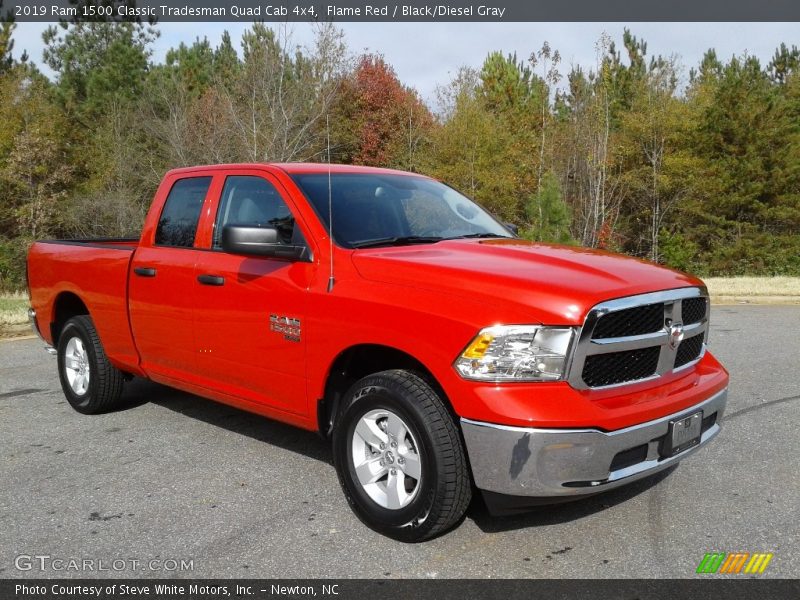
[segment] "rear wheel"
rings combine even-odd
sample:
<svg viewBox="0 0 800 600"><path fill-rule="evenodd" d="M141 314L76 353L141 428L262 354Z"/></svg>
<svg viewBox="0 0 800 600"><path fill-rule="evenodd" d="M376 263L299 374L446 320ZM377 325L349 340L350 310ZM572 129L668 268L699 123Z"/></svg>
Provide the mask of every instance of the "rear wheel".
<svg viewBox="0 0 800 600"><path fill-rule="evenodd" d="M57 353L60 382L66 398L74 409L84 414L93 414L110 410L118 403L122 393L124 378L123 372L115 368L108 360L90 316L81 315L68 320L60 333Z"/></svg>
<svg viewBox="0 0 800 600"><path fill-rule="evenodd" d="M425 540L449 529L463 517L471 498L471 485L466 458L457 428L442 399L423 379L408 371L391 370L364 377L352 387L345 398L344 411L334 431L334 459L341 484L350 505L359 518L370 527L395 539L411 542Z"/></svg>

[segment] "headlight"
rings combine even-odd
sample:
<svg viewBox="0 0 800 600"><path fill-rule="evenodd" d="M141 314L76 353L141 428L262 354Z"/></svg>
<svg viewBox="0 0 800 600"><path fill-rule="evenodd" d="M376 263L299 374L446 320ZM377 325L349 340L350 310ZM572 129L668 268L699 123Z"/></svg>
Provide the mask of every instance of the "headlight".
<svg viewBox="0 0 800 600"><path fill-rule="evenodd" d="M461 376L467 379L498 382L513 381L555 381L563 378L570 346L575 330L569 327L523 326L495 326L482 330L458 358L454 365Z"/></svg>

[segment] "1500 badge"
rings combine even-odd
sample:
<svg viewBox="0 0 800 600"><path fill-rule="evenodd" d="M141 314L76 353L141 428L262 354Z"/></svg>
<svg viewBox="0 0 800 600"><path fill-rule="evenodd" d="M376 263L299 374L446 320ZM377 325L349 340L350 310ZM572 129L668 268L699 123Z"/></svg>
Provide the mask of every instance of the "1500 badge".
<svg viewBox="0 0 800 600"><path fill-rule="evenodd" d="M300 320L293 318L274 314L270 314L270 330L279 333L283 334L285 339L292 342L300 342L302 330Z"/></svg>

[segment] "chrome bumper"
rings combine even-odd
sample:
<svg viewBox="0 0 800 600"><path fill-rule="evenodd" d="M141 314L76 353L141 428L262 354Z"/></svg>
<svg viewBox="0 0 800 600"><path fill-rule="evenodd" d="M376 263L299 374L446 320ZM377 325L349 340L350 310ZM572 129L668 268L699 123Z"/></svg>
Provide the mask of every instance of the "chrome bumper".
<svg viewBox="0 0 800 600"><path fill-rule="evenodd" d="M32 329L40 339L44 340L39 329L36 317L36 312L33 308L29 308L27 312L28 316L28 319Z"/></svg>
<svg viewBox="0 0 800 600"><path fill-rule="evenodd" d="M32 329L39 338L45 344L45 348L50 355L55 355L57 352L55 348L54 348L45 340L40 331L36 317L36 311L32 308L28 308L28 318Z"/></svg>
<svg viewBox="0 0 800 600"><path fill-rule="evenodd" d="M579 496L615 488L650 475L673 465L706 444L718 434L727 399L727 389L694 406L659 419L611 432L604 432L594 429L539 429L496 425L462 418L461 423L476 486L482 490L514 496L553 497ZM704 418L711 422L710 416L716 415L713 424L704 427L699 444L674 456L662 458L659 453L659 445L669 429L669 422L700 410Z"/></svg>

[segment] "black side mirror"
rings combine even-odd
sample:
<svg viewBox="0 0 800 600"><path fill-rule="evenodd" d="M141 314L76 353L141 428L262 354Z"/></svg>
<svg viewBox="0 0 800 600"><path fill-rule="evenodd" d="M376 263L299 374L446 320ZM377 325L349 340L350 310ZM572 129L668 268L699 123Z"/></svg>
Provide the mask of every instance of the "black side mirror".
<svg viewBox="0 0 800 600"><path fill-rule="evenodd" d="M502 224L516 236L520 235L519 234L519 229L517 225L513 223L507 222Z"/></svg>
<svg viewBox="0 0 800 600"><path fill-rule="evenodd" d="M306 246L295 246L280 243L277 229L270 227L265 227L238 225L226 225L222 231L221 241L223 250L232 254L249 255L296 260L305 260L308 252Z"/></svg>

